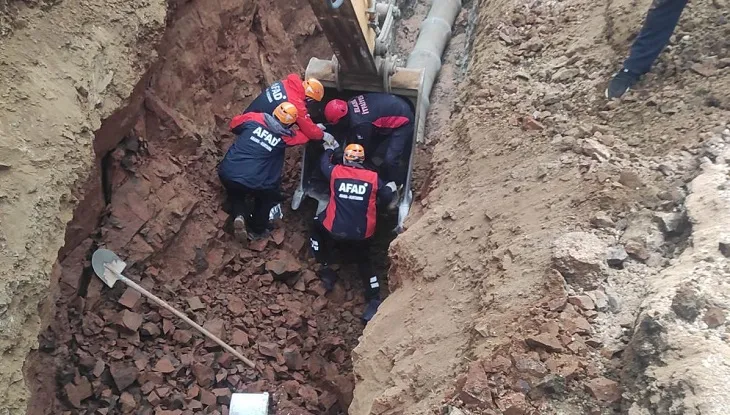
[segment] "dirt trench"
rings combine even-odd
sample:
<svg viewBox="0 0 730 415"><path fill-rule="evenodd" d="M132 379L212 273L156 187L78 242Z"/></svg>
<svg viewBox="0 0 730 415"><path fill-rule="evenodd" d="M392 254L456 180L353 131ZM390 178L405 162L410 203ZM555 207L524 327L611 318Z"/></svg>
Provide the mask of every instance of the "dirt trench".
<svg viewBox="0 0 730 415"><path fill-rule="evenodd" d="M285 205L284 218L269 240L242 246L233 237L215 167L234 138L226 129L227 120L250 102L264 86L292 72L302 73L308 58L332 56L306 2L169 2L166 30L158 48L159 58L139 83L123 116L107 118L94 137L96 164L89 178L79 186L79 198L52 276L52 303L39 338L39 349L26 360L26 375L32 394L27 413L226 413L232 391L271 392L274 414L345 413L352 400L354 384L350 354L362 332L362 288L347 265L340 269L341 282L326 296L307 252L307 234L314 211L313 202L294 213ZM99 247L111 249L127 260L126 274L188 314L258 363L254 371L123 285L108 289L94 276L89 263L91 254ZM283 191L291 195L298 179L300 152L294 149L287 156ZM382 253L375 267L384 274L387 270L388 228L375 247Z"/></svg>
<svg viewBox="0 0 730 415"><path fill-rule="evenodd" d="M232 137L225 132L225 120L240 109L266 84L291 71L301 71L308 57L332 55L303 2L168 2L149 20L118 5L100 11L70 0L35 4L8 19L2 9L2 63L23 56L21 68L50 67L44 60L19 54L27 25L57 43L50 57L77 65L63 81L35 72L43 87L34 88L20 71L2 71L3 81L21 84L0 102L11 117L0 127L12 133L10 168L0 169L4 223L20 224L3 228L2 265L20 272L0 278L0 322L4 323L0 344L9 364L0 366L0 385L12 385L0 403L19 415L27 403L17 369L26 361L26 379L34 394L27 413L217 413L232 390L273 391L277 413L426 414L721 414L726 405L718 391L728 374L701 369L727 358L727 242L721 232L727 221L719 209L726 201L730 97L728 15L722 0L689 5L667 51L637 89L621 101L604 101L601 90L623 57L650 1L466 1L434 91L422 158L428 162L405 232L390 246L389 297L363 332L357 317L361 307L358 284L344 283L324 297L305 255L306 212L289 212L267 246L238 247L227 232L215 167ZM98 246L109 246L129 261L128 273L224 335L257 361L263 374L257 375L124 288L107 290L89 272L88 256ZM408 1L399 35L399 48L409 50L427 2ZM12 113L43 118L63 132L43 145L23 138L39 134ZM119 30L111 44L66 39L96 39L95 26ZM45 13L61 13L53 29L35 23ZM58 258L50 277L53 299L39 312L36 305L48 295L48 271ZM285 269L275 279L267 260L279 258ZM36 106L55 97L66 111ZM25 360L39 326L38 351ZM297 169L294 151L287 160L287 172ZM290 194L295 176L288 173L284 188ZM118 64L109 82L110 61ZM64 153L64 164L50 156Z"/></svg>

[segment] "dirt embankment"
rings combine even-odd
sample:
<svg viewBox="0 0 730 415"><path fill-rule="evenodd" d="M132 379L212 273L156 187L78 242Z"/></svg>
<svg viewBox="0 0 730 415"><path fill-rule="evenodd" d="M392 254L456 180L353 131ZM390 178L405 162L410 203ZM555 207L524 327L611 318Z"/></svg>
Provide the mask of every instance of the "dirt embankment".
<svg viewBox="0 0 730 415"><path fill-rule="evenodd" d="M103 7L73 0L14 12L0 50L1 77L9 92L1 97L3 142L2 193L2 266L14 274L0 277L0 350L5 356L0 372L1 406L21 414L26 401L20 369L40 327L38 305L45 298L56 250L64 244L50 279L56 289L38 353L28 360L28 380L35 394L30 413L73 411L182 414L226 404L231 390L272 391L278 414L336 413L348 407L351 414L495 413L665 413L676 408L708 414L723 402L709 399L725 375L683 372L690 362L714 362L726 354L723 339L728 296L716 277L727 270L717 231L727 224L711 207L723 203L730 85L728 70L727 13L715 3L690 4L669 50L638 89L620 103L602 100L603 87L627 50L631 33L639 26L648 2L481 2L467 3L436 89L426 140L432 148L434 175L423 183L406 230L392 245L391 294L349 358L361 329L356 316L362 306L357 287L346 283L324 296L303 251L306 216L286 211L286 223L269 242L243 249L228 236L215 167L232 137L225 133L225 119L240 110L263 86L290 71L299 71L310 56L331 56L304 2L228 1L171 2L159 59L147 78L137 83L151 61L164 21L165 4L110 3ZM88 269L88 255L101 245L115 250L129 262L128 274L226 337L258 362L255 373L121 287L107 291ZM420 19L417 11L407 15L400 46L407 49ZM60 241L77 199L67 190L79 187L84 198ZM692 284L664 284L682 279L690 272ZM296 170L297 157L288 158L287 171ZM705 173L694 181L702 158ZM352 392L351 364L358 381ZM283 184L290 194L294 175Z"/></svg>
<svg viewBox="0 0 730 415"><path fill-rule="evenodd" d="M37 337L43 312L41 308L48 296L51 271L78 198L72 192L94 167L95 156L92 146L95 132L103 119L112 118L109 128L110 140L121 139L120 131L126 131L131 125L124 126L127 113L115 113L119 108L131 108L141 103L133 89L155 57L154 47L164 26L166 6L164 1L113 1L107 2L65 1L62 6L54 3L3 2L0 23L0 114L0 241L0 353L3 357L0 367L0 407L14 414L24 412L28 396L23 380L22 367L28 352L37 346ZM152 46L140 50L139 44Z"/></svg>
<svg viewBox="0 0 730 415"><path fill-rule="evenodd" d="M715 3L689 4L669 49L638 88L621 102L607 102L603 97L604 86L629 49L631 34L638 30L649 2L636 5L620 1L599 4L583 1L533 3L500 1L479 4L473 51L466 76L451 110L450 134L432 134L434 177L408 224L408 230L391 246L393 292L355 350L355 372L359 379L351 414L420 414L431 410L449 413L611 413L615 410L659 410L693 403L681 401L695 381L701 391L713 390L691 375L660 399L670 404L655 405L660 392L646 394L634 386L638 378L658 392L683 365L664 373L661 364L677 365L682 359L663 348L648 361L634 361L632 336L643 301L663 279L661 271L681 253L694 236L684 220L686 185L695 177L701 156L719 161L730 110L727 30L727 11ZM711 354L699 353L695 359L710 361L723 353L714 346ZM722 295L712 296L712 306L725 308ZM708 220L716 226L727 226L719 216ZM721 336L721 329L696 335ZM676 324L673 315L661 324ZM661 338L680 329L661 331ZM720 261L716 246L712 257Z"/></svg>

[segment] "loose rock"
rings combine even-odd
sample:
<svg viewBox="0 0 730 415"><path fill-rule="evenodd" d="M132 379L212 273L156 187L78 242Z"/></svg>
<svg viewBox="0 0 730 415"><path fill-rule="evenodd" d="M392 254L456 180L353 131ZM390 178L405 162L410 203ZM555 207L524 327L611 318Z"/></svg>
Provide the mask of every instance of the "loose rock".
<svg viewBox="0 0 730 415"><path fill-rule="evenodd" d="M531 336L525 339L526 344L533 348L541 348L551 352L561 352L564 350L562 345L556 336L552 334L548 333L543 333L533 336Z"/></svg>
<svg viewBox="0 0 730 415"><path fill-rule="evenodd" d="M119 391L123 391L135 382L139 374L139 370L133 366L128 366L122 363L121 363L111 365L110 372L116 386Z"/></svg>
<svg viewBox="0 0 730 415"><path fill-rule="evenodd" d="M603 256L606 251L606 245L593 234L584 232L572 232L562 236L556 240L553 246L553 264L569 282L588 290L596 288L603 279Z"/></svg>
<svg viewBox="0 0 730 415"><path fill-rule="evenodd" d="M195 296L187 299L188 304L191 310L194 311L200 310L205 308L205 306L202 302L199 297Z"/></svg>
<svg viewBox="0 0 730 415"><path fill-rule="evenodd" d="M621 391L618 383L603 377L599 377L586 382L586 387L588 390L598 401L606 403L613 403L621 400Z"/></svg>
<svg viewBox="0 0 730 415"><path fill-rule="evenodd" d="M606 257L606 261L609 266L613 268L619 269L623 268L623 263L627 260L629 256L624 247L620 245L616 245L618 246L609 247Z"/></svg>
<svg viewBox="0 0 730 415"><path fill-rule="evenodd" d="M615 224L611 217L607 213L600 211L595 213L591 219L592 225L598 228L614 228Z"/></svg>
<svg viewBox="0 0 730 415"><path fill-rule="evenodd" d="M688 283L678 289L672 301L671 307L677 316L689 322L694 322L700 313L700 309L704 306L704 300L701 296L698 290Z"/></svg>
<svg viewBox="0 0 730 415"><path fill-rule="evenodd" d="M215 373L212 367L208 365L200 364L195 364L192 369L193 375L194 375L199 386L206 388L212 386L215 377Z"/></svg>
<svg viewBox="0 0 730 415"><path fill-rule="evenodd" d="M709 307L705 313L703 320L710 328L715 328L724 325L726 321L726 314L724 310L718 307Z"/></svg>
<svg viewBox="0 0 730 415"><path fill-rule="evenodd" d="M172 373L175 369L174 365L172 363L169 358L165 357L165 358L160 359L157 363L154 368L157 371L161 373Z"/></svg>
<svg viewBox="0 0 730 415"><path fill-rule="evenodd" d="M668 213L656 213L654 216L659 225L661 230L665 233L671 235L681 234L684 230L686 226L687 222L687 217L683 214L679 212L672 212Z"/></svg>
<svg viewBox="0 0 730 415"><path fill-rule="evenodd" d="M586 295L575 295L577 296L572 296L568 298L568 302L579 307L584 310L592 310L596 307L594 303L590 296Z"/></svg>
<svg viewBox="0 0 730 415"><path fill-rule="evenodd" d="M719 250L724 257L730 258L730 236L725 236L720 241L718 247L719 245Z"/></svg>
<svg viewBox="0 0 730 415"><path fill-rule="evenodd" d="M141 294L133 288L129 287L125 291L118 301L122 305L131 310L134 308L137 302L141 298Z"/></svg>
<svg viewBox="0 0 730 415"><path fill-rule="evenodd" d="M581 145L581 152L587 156L591 157L599 161L608 161L611 157L611 153L609 149L605 146L597 141L592 139L585 139Z"/></svg>

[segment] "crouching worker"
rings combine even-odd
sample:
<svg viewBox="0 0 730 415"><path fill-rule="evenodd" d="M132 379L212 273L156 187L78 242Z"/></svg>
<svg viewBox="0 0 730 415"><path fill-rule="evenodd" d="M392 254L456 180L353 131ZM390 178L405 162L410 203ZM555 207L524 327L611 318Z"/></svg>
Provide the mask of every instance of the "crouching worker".
<svg viewBox="0 0 730 415"><path fill-rule="evenodd" d="M370 258L370 243L376 227L376 203L387 205L394 196L396 185L392 182L385 184L375 172L364 168L365 152L360 144L350 144L344 149L343 164L333 165L331 158L336 146L325 143L325 151L320 162L321 170L330 183L330 199L327 208L315 218L310 241L315 258L322 266L320 276L326 289L331 291L337 278L336 272L329 267L333 248L338 248L345 257L352 256L357 264L360 276L365 284L365 297L367 305L361 319L367 322L374 316L381 302L380 295L380 281L374 271Z"/></svg>
<svg viewBox="0 0 730 415"><path fill-rule="evenodd" d="M219 177L226 190L232 209L235 234L240 241L248 239L255 240L267 237L271 230L269 216L271 209L283 199L280 189L286 147L304 144L309 141L305 135L290 128L297 121L297 110L294 105L285 102L278 105L272 114L264 113L248 113L234 117L230 126L237 136L218 168ZM253 199L253 208L249 209L246 199Z"/></svg>
<svg viewBox="0 0 730 415"><path fill-rule="evenodd" d="M276 107L283 102L288 102L294 105L298 112L296 124L300 131L311 140L324 140L328 142L334 141L333 136L325 131L324 125L314 123L308 112L307 104L314 102L319 102L323 99L325 91L321 82L314 78L303 80L296 74L290 74L285 79L275 82L268 87L244 110L244 114L250 112L268 113L272 114Z"/></svg>

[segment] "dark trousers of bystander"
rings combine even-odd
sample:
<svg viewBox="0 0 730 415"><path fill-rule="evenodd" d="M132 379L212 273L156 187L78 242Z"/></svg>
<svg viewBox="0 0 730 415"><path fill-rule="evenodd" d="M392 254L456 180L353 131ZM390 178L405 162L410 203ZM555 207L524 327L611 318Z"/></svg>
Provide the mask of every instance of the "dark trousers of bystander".
<svg viewBox="0 0 730 415"><path fill-rule="evenodd" d="M632 46L629 57L624 61L624 68L637 76L649 72L654 62L669 42L688 0L654 0L648 12L642 28Z"/></svg>
<svg viewBox="0 0 730 415"><path fill-rule="evenodd" d="M243 217L250 231L259 234L264 233L267 229L269 225L269 214L272 208L284 199L278 189L253 189L238 183L221 178L221 181L226 190L231 207L233 217L239 216ZM249 199L253 200L252 207L250 206Z"/></svg>
<svg viewBox="0 0 730 415"><path fill-rule="evenodd" d="M373 268L371 260L371 241L368 239L355 241L335 239L327 229L323 227L320 221L315 219L310 236L310 244L314 257L318 263L326 267L334 262L335 249L339 252L337 263L353 263L357 264L359 276L362 280L365 287L365 297L366 301L376 298L380 299L380 281Z"/></svg>

